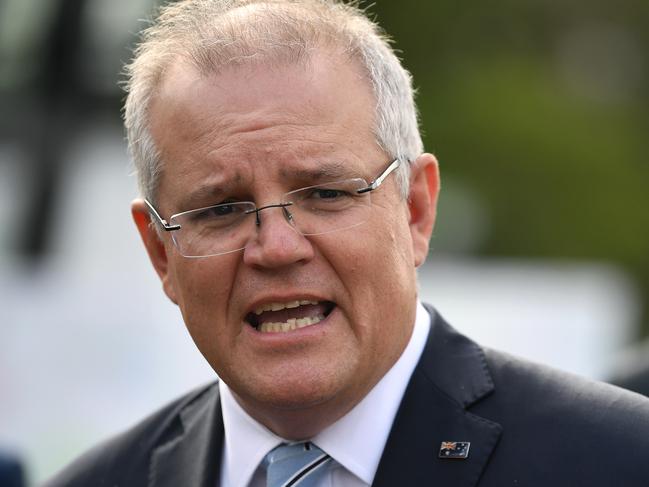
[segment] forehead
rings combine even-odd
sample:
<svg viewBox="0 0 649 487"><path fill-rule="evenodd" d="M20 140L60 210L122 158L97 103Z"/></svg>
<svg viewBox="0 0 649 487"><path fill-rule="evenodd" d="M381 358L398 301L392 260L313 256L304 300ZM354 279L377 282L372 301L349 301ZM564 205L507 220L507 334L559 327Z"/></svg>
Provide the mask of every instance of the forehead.
<svg viewBox="0 0 649 487"><path fill-rule="evenodd" d="M209 76L200 76L196 71L182 63L175 64L168 74L151 106L150 112L152 133L163 162L163 173L159 190L159 199L171 197L207 182L218 184L235 181L251 184L269 178L316 171L321 165L345 167L358 171L363 169L364 163L383 157L373 134L375 101L370 85L359 66L320 52L303 64L271 66L266 63L233 67Z"/></svg>

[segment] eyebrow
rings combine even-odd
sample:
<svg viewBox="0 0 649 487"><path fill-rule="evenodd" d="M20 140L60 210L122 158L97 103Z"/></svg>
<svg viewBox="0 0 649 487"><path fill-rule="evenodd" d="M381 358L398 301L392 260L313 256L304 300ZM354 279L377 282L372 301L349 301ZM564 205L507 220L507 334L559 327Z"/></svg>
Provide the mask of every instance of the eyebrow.
<svg viewBox="0 0 649 487"><path fill-rule="evenodd" d="M199 186L186 194L180 199L178 213L214 204L213 202L217 201L227 193L228 183L220 184L211 182Z"/></svg>
<svg viewBox="0 0 649 487"><path fill-rule="evenodd" d="M357 172L349 164L339 161L334 162L328 162L320 163L316 166L312 168L291 168L287 167L280 170L281 176L286 179L291 178L295 180L303 181L311 183L332 182L342 179L347 179L353 177L358 177Z"/></svg>

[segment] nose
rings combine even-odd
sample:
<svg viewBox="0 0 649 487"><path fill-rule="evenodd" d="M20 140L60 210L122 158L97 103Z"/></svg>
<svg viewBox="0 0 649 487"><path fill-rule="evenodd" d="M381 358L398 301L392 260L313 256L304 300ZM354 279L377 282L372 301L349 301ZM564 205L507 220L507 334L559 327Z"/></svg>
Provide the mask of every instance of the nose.
<svg viewBox="0 0 649 487"><path fill-rule="evenodd" d="M295 229L290 205L284 204L262 206L255 211L256 224L256 235L248 244L244 250L244 263L252 266L268 268L277 268L294 264L300 262L307 262L314 256L314 250L312 244L308 239ZM263 213L260 217L261 210L268 210Z"/></svg>

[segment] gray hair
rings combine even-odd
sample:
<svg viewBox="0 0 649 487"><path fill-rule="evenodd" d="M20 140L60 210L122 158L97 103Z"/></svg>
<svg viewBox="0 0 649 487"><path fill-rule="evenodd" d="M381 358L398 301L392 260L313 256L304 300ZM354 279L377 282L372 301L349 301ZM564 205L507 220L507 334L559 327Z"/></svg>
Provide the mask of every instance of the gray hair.
<svg viewBox="0 0 649 487"><path fill-rule="evenodd" d="M361 65L371 84L376 102L373 131L378 145L392 158L399 158L409 164L401 164L397 177L404 199L408 193L410 165L423 151L411 78L390 46L390 41L379 26L369 18L356 4L345 4L338 0L182 0L162 8L155 22L142 33L142 38L131 63L125 68L127 97L124 109L127 137L142 195L154 202L163 167L162 160L150 132L148 116L149 106L169 66L178 61L190 62L202 74L214 73L225 67L254 62L261 59L296 63L308 58L310 51L325 47L337 48Z"/></svg>

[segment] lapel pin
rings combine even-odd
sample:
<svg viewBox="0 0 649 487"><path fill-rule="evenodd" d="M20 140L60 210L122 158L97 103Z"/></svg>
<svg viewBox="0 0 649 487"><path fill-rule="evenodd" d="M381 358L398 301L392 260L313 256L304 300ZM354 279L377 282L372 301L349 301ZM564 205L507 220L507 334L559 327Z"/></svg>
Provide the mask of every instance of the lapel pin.
<svg viewBox="0 0 649 487"><path fill-rule="evenodd" d="M468 458L470 445L470 442L445 441L441 443L439 452L438 457L442 459L464 459Z"/></svg>

